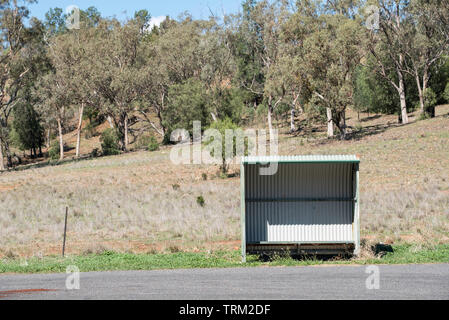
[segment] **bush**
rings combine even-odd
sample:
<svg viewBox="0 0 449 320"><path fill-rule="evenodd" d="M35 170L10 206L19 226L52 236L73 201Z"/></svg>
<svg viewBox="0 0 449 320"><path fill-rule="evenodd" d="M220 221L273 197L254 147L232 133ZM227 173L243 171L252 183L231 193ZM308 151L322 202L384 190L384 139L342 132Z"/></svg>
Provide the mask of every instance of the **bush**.
<svg viewBox="0 0 449 320"><path fill-rule="evenodd" d="M60 157L60 148L59 141L54 141L51 145L49 151L49 157L53 160L58 160Z"/></svg>
<svg viewBox="0 0 449 320"><path fill-rule="evenodd" d="M430 88L427 88L424 94L424 106L425 116L429 117L433 117L435 115L435 111L434 111L438 101L437 96L434 91Z"/></svg>
<svg viewBox="0 0 449 320"><path fill-rule="evenodd" d="M90 156L94 158L98 157L99 153L99 152L98 148L94 148L91 153Z"/></svg>
<svg viewBox="0 0 449 320"><path fill-rule="evenodd" d="M112 155L116 155L120 154L119 139L119 137L116 131L116 130L110 128L105 130L102 134L100 139L102 151L103 155L107 156Z"/></svg>
<svg viewBox="0 0 449 320"><path fill-rule="evenodd" d="M143 149L148 149L148 146L150 142L150 139L151 137L147 135L141 135L143 136L139 136L136 142L135 147L135 148L140 150Z"/></svg>
<svg viewBox="0 0 449 320"><path fill-rule="evenodd" d="M444 92L443 96L447 104L448 102L449 104L449 82L448 82L444 91Z"/></svg>
<svg viewBox="0 0 449 320"><path fill-rule="evenodd" d="M191 135L193 134L193 121L200 121L204 129L209 126L212 120L210 112L210 97L208 97L206 88L200 80L190 79L184 83L171 86L169 90L170 101L168 107L163 113L164 120L164 124L167 129L166 136L164 140L164 144L170 141L170 136L173 131L179 128L188 130Z"/></svg>
<svg viewBox="0 0 449 320"><path fill-rule="evenodd" d="M205 200L203 196L199 196L198 198L197 196L197 204L202 207L206 206L205 205Z"/></svg>
<svg viewBox="0 0 449 320"><path fill-rule="evenodd" d="M150 139L148 146L148 151L154 152L155 151L159 150L159 144L154 136L153 135Z"/></svg>
<svg viewBox="0 0 449 320"><path fill-rule="evenodd" d="M218 131L222 137L221 154L221 159L218 154L214 154L214 149L212 148L209 149L211 156L217 158L221 163L220 169L223 176L226 176L229 168L230 163L235 156L240 156L247 155L249 147L248 140L244 138L244 134L243 130L236 125L230 118L226 118L223 120L219 120L213 123L210 128ZM232 145L232 149L229 154L227 154L226 145L226 130L234 130L235 134ZM244 146L243 155L237 153L242 150L237 150L238 146L237 145L238 140L242 141L243 138ZM207 146L212 146L213 138L209 139L206 139L205 144ZM231 158L228 157L231 156Z"/></svg>

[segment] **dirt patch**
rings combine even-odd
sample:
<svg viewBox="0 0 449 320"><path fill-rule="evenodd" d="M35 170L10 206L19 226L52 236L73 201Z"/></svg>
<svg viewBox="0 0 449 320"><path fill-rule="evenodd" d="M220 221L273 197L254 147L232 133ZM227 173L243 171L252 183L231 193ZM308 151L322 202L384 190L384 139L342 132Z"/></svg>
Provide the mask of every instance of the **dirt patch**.
<svg viewBox="0 0 449 320"><path fill-rule="evenodd" d="M19 187L21 185L16 185L10 186L0 185L0 192L4 192L11 191Z"/></svg>

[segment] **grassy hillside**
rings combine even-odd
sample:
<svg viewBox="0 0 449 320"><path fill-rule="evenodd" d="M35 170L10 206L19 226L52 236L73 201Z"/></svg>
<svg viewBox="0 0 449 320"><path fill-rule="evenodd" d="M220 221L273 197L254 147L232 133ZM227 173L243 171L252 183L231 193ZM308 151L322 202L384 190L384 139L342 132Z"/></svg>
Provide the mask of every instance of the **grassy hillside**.
<svg viewBox="0 0 449 320"><path fill-rule="evenodd" d="M234 251L240 246L240 200L239 177L224 179L217 177L218 168L211 166L176 166L169 161L169 148L156 152L136 152L118 156L66 162L56 165L49 165L45 162L24 167L17 171L0 173L0 257L36 257L60 254L65 206L70 208L67 248L68 254L99 253L110 250L139 253L217 250ZM410 243L424 246L449 243L449 106L437 107L437 119L417 121L405 126L398 125L395 116L362 116L361 121L357 121L357 115L350 115L349 125L356 128L350 141L327 140L323 128L294 136L282 134L280 138L280 154L358 154L361 158L361 193L362 237L366 243L382 242L399 244ZM83 141L83 153L88 153L99 146L98 138ZM205 201L204 208L196 202L201 195Z"/></svg>

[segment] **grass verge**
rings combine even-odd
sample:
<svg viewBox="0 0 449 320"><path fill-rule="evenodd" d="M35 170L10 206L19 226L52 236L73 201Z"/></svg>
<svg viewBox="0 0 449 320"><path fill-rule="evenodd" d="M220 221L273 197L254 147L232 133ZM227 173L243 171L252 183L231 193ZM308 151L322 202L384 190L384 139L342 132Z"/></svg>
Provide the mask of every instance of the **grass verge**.
<svg viewBox="0 0 449 320"><path fill-rule="evenodd" d="M8 259L0 260L0 273L61 273L66 271L67 266L76 265L81 272L104 271L147 270L177 269L210 268L252 267L265 266L296 266L356 264L360 265L373 264L402 264L449 263L449 245L439 245L432 247L423 247L419 245L408 245L393 245L393 252L387 253L381 257L366 259L333 260L327 261L310 258L301 260L294 259L290 257L277 257L267 262L262 261L255 256L249 256L247 264L241 264L240 251L223 251L211 253L187 253L157 254L137 254L119 253L107 251L103 253L69 257L64 259L57 257L34 258L27 260L14 260Z"/></svg>

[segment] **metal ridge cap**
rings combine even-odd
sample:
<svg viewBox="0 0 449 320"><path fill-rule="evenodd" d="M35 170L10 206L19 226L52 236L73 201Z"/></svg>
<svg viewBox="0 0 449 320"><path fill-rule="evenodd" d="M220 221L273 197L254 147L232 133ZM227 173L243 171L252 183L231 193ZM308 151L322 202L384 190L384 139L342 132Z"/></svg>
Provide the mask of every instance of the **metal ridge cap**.
<svg viewBox="0 0 449 320"><path fill-rule="evenodd" d="M296 155L294 156L248 156L242 158L242 162L247 164L256 163L270 163L274 162L285 163L316 163L339 162L360 163L360 158L355 155Z"/></svg>

